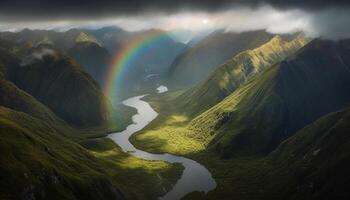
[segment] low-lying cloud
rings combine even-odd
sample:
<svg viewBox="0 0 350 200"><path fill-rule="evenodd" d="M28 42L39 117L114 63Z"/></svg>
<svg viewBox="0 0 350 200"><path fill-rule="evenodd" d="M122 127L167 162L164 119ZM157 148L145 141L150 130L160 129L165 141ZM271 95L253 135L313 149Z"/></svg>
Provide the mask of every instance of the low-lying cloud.
<svg viewBox="0 0 350 200"><path fill-rule="evenodd" d="M141 15L149 13L153 13L174 14L186 10L186 11L218 12L236 7L243 7L256 8L262 5L269 5L274 8L286 10L290 9L311 10L318 10L339 7L337 8L350 7L350 0L97 0L36 0L2 0L0 3L0 14L1 18L8 20L22 21L26 20L55 19L65 20L73 18L80 19L102 18L120 16L128 16Z"/></svg>
<svg viewBox="0 0 350 200"><path fill-rule="evenodd" d="M53 56L55 55L55 51L51 49L47 48L42 48L42 49L35 51L28 56L26 56L23 60L21 64L21 66L24 66L29 65L35 62L36 61L41 61L47 56Z"/></svg>
<svg viewBox="0 0 350 200"><path fill-rule="evenodd" d="M145 29L156 28L168 30L177 30L176 36L178 36L185 40L198 33L207 32L217 29L225 29L229 31L240 32L254 30L265 29L269 32L276 33L285 33L301 31L312 37L321 37L333 39L350 38L350 28L349 24L350 16L350 10L346 5L344 8L334 7L325 7L321 9L316 9L310 10L295 8L292 6L286 7L289 9L282 9L274 7L268 4L258 4L261 6L255 7L239 6L217 12L199 11L181 11L169 14L161 13L147 13L140 15L131 15L91 19L79 19L73 18L69 20L49 20L14 22L0 22L0 30L9 30L14 31L22 29L25 27L35 29L49 29L66 30L70 28L78 27L99 28L105 26L119 26L130 31L135 31Z"/></svg>

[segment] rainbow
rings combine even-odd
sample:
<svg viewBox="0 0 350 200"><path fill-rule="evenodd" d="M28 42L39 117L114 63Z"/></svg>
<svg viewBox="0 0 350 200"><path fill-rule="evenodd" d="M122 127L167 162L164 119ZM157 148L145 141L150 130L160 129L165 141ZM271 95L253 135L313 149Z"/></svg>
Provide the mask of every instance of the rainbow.
<svg viewBox="0 0 350 200"><path fill-rule="evenodd" d="M150 47L157 44L164 39L169 39L169 35L165 32L161 31L152 30L134 37L128 41L126 43L117 53L112 62L112 63L107 71L106 76L104 87L104 93L109 99L113 101L116 95L117 91L117 87L123 79L122 77L126 70L130 67L131 63L146 51Z"/></svg>

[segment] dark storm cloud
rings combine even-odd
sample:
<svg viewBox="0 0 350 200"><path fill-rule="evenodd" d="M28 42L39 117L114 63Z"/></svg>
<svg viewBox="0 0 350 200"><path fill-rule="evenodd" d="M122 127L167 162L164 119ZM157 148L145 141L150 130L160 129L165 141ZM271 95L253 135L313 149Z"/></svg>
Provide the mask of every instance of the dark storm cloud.
<svg viewBox="0 0 350 200"><path fill-rule="evenodd" d="M314 10L332 7L350 7L350 0L265 0L261 1L257 0L0 0L0 19L15 20L50 19L60 19L76 17L77 18L91 18L111 16L143 14L149 12L155 12L170 13L184 9L189 10L195 10L213 12L222 10L237 6L242 6L257 7L263 4L267 4L280 9L297 8L307 10Z"/></svg>

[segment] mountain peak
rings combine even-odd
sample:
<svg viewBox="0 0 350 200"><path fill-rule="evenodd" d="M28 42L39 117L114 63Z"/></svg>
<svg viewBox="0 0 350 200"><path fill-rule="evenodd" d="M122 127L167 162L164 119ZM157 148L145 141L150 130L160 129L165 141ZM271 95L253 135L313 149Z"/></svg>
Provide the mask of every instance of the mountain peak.
<svg viewBox="0 0 350 200"><path fill-rule="evenodd" d="M92 42L97 43L96 39L90 36L83 32L80 32L76 39L76 42Z"/></svg>
<svg viewBox="0 0 350 200"><path fill-rule="evenodd" d="M277 35L273 37L270 41L272 43L279 45L284 42L284 41L280 35Z"/></svg>

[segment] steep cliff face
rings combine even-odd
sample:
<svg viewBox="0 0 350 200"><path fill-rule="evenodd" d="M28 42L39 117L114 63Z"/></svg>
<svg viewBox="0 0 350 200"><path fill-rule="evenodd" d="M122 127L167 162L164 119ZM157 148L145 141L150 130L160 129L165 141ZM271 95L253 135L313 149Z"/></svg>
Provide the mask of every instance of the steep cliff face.
<svg viewBox="0 0 350 200"><path fill-rule="evenodd" d="M270 68L262 74L254 77L222 101L193 120L190 127L196 130L198 134L215 135L210 145L223 155L227 156L268 152L275 148L279 143L299 129L328 113L342 108L350 103L350 69L350 48L341 42L316 40L311 42L303 48L294 56Z"/></svg>
<svg viewBox="0 0 350 200"><path fill-rule="evenodd" d="M201 81L207 79L209 75L216 67L224 62L228 59L242 51L255 48L269 41L274 35L268 33L264 31L254 31L250 32L236 33L221 31L216 31L204 38L193 46L187 49L175 59L169 71L170 84L178 87L181 86L187 86L199 83Z"/></svg>
<svg viewBox="0 0 350 200"><path fill-rule="evenodd" d="M268 68L292 55L307 43L307 39L301 36L299 36L289 41L282 39L281 36L274 36L271 40L255 49L244 51L233 57L218 67L216 69L205 81L192 89L189 90L178 98L186 112L191 115L196 115L216 104L229 95L236 89L256 74L261 73ZM202 99L199 104L198 99Z"/></svg>

